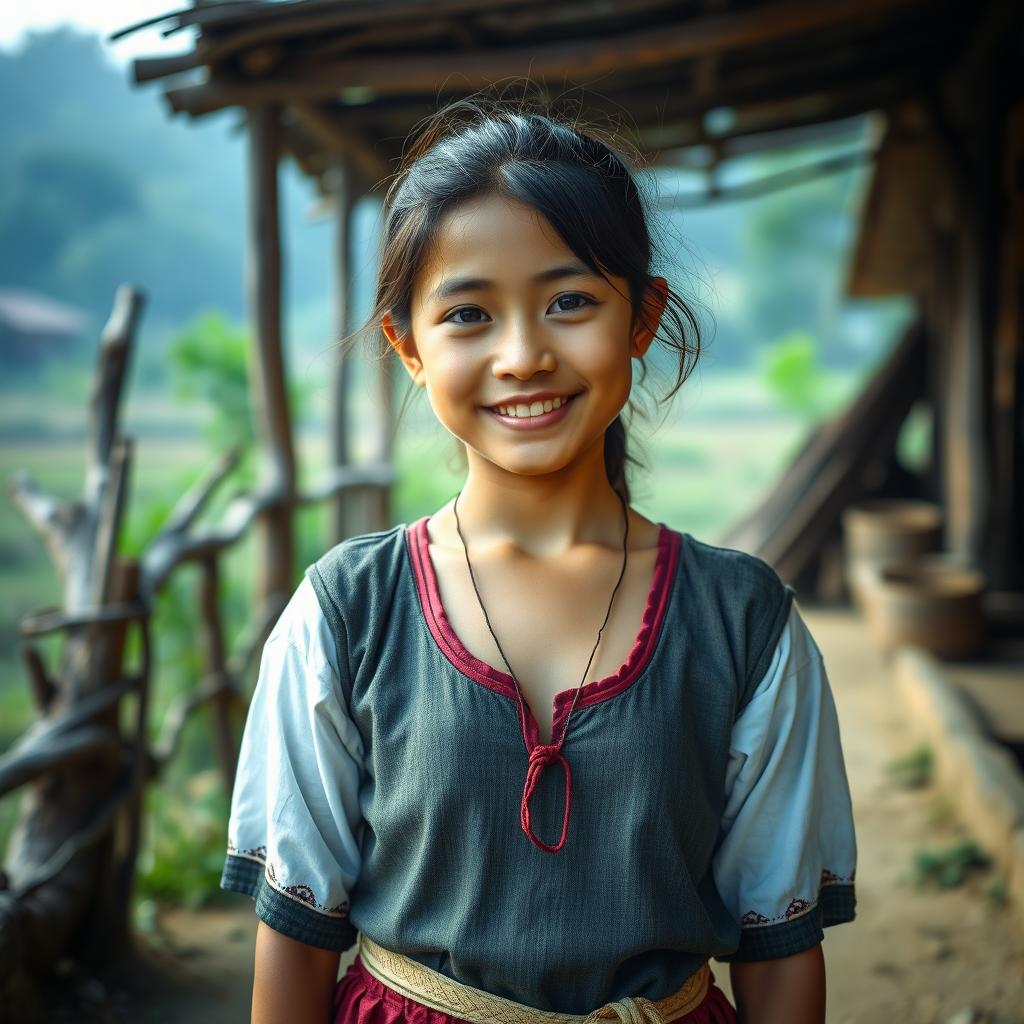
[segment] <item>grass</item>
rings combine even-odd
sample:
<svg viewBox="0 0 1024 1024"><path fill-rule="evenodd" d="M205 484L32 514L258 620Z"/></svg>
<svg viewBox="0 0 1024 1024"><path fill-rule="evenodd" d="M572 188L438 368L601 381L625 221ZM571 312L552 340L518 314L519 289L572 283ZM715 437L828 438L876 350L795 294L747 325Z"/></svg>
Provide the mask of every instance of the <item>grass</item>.
<svg viewBox="0 0 1024 1024"><path fill-rule="evenodd" d="M906 755L889 762L885 767L886 774L898 787L906 789L916 789L924 787L931 781L934 764L933 752L929 744L920 744Z"/></svg>
<svg viewBox="0 0 1024 1024"><path fill-rule="evenodd" d="M970 872L990 869L991 860L972 839L962 838L945 847L921 848L914 850L912 872L913 881L918 888L934 887L951 888L961 885Z"/></svg>

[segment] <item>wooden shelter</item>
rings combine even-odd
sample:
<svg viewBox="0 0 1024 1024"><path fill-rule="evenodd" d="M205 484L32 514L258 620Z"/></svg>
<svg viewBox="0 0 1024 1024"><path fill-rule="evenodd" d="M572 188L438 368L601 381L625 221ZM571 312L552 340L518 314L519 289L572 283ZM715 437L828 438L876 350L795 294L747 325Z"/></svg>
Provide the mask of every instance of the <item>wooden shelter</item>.
<svg viewBox="0 0 1024 1024"><path fill-rule="evenodd" d="M245 110L250 140L250 272L252 317L258 341L252 379L262 399L269 465L280 481L294 480L281 354L277 163L287 152L337 206L339 330L348 328L348 240L353 202L395 169L408 131L442 101L517 76L558 95L578 85L584 118L626 118L638 145L658 163L683 162L697 145L705 156L709 199L719 194L714 171L731 157L820 135L841 119L873 110L889 115L849 288L854 296L910 292L921 301L922 318L873 395L816 440L767 503L723 540L765 555L789 578L813 582L823 544L835 535L840 508L854 498L900 488L890 454L901 422L912 403L925 397L936 411L936 469L925 487L949 512L947 547L986 569L1001 587L1022 588L1024 481L1021 468L1021 150L1021 7L1007 0L965 5L939 0L643 0L544 2L540 0L288 0L209 0L118 31L113 40L145 26L161 25L166 36L191 33L193 44L177 55L135 60L136 82L161 81L171 111L195 118L232 106ZM344 365L337 372L334 458L347 461ZM288 570L280 533L266 548L271 588ZM820 470L826 465L833 485L824 488ZM380 453L386 456L389 432L384 426Z"/></svg>

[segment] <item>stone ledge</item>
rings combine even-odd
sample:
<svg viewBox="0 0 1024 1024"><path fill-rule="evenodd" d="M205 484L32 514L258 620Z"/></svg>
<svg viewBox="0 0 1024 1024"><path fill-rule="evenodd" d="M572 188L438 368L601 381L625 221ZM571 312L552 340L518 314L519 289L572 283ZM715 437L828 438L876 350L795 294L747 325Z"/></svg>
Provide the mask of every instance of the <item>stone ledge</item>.
<svg viewBox="0 0 1024 1024"><path fill-rule="evenodd" d="M977 712L948 678L942 662L921 648L903 647L896 649L892 662L896 684L909 715L912 730L932 747L936 783L950 795L958 815L980 846L991 856L1004 881L1017 920L1024 929L1024 779L1013 757L988 735Z"/></svg>

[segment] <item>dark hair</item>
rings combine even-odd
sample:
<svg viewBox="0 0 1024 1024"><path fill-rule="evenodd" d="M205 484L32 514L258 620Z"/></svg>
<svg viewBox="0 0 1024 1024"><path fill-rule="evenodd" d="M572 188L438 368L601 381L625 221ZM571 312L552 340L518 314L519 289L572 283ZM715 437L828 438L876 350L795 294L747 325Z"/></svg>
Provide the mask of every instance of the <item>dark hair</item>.
<svg viewBox="0 0 1024 1024"><path fill-rule="evenodd" d="M649 230L646 203L619 147L624 143L603 140L596 126L581 128L577 118L555 113L549 104L522 96L512 99L488 91L447 104L415 128L385 197L386 216L374 310L359 333L375 327L379 358L390 355L390 346L379 327L383 314L389 313L400 335L410 331L413 280L442 217L460 203L479 196L496 195L526 203L541 212L573 253L594 271L628 280L634 325L646 313L642 300L651 283L656 247ZM674 352L678 360L675 383L664 397L668 399L680 388L696 364L701 342L701 325L689 305L671 287L655 338ZM626 430L620 413L605 432L605 465L610 483L629 502L626 463L643 464L627 451ZM645 380L647 359L641 361L639 381Z"/></svg>

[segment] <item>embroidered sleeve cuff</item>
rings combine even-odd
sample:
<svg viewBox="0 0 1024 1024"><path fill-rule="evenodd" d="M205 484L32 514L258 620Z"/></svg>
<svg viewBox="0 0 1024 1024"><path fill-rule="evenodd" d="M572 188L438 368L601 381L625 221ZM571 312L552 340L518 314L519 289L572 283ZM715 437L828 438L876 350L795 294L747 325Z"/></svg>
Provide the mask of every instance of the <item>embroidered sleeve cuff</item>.
<svg viewBox="0 0 1024 1024"><path fill-rule="evenodd" d="M854 883L823 885L817 903L804 914L776 924L761 925L755 924L742 927L739 946L734 953L713 958L722 962L742 962L773 959L791 956L811 948L823 940L823 928L855 919L856 896Z"/></svg>
<svg viewBox="0 0 1024 1024"><path fill-rule="evenodd" d="M247 894L254 899L256 916L274 930L308 945L343 953L356 943L358 932L347 917L324 914L287 895L270 885L266 878L264 864L256 860L228 853L220 882L221 889Z"/></svg>

